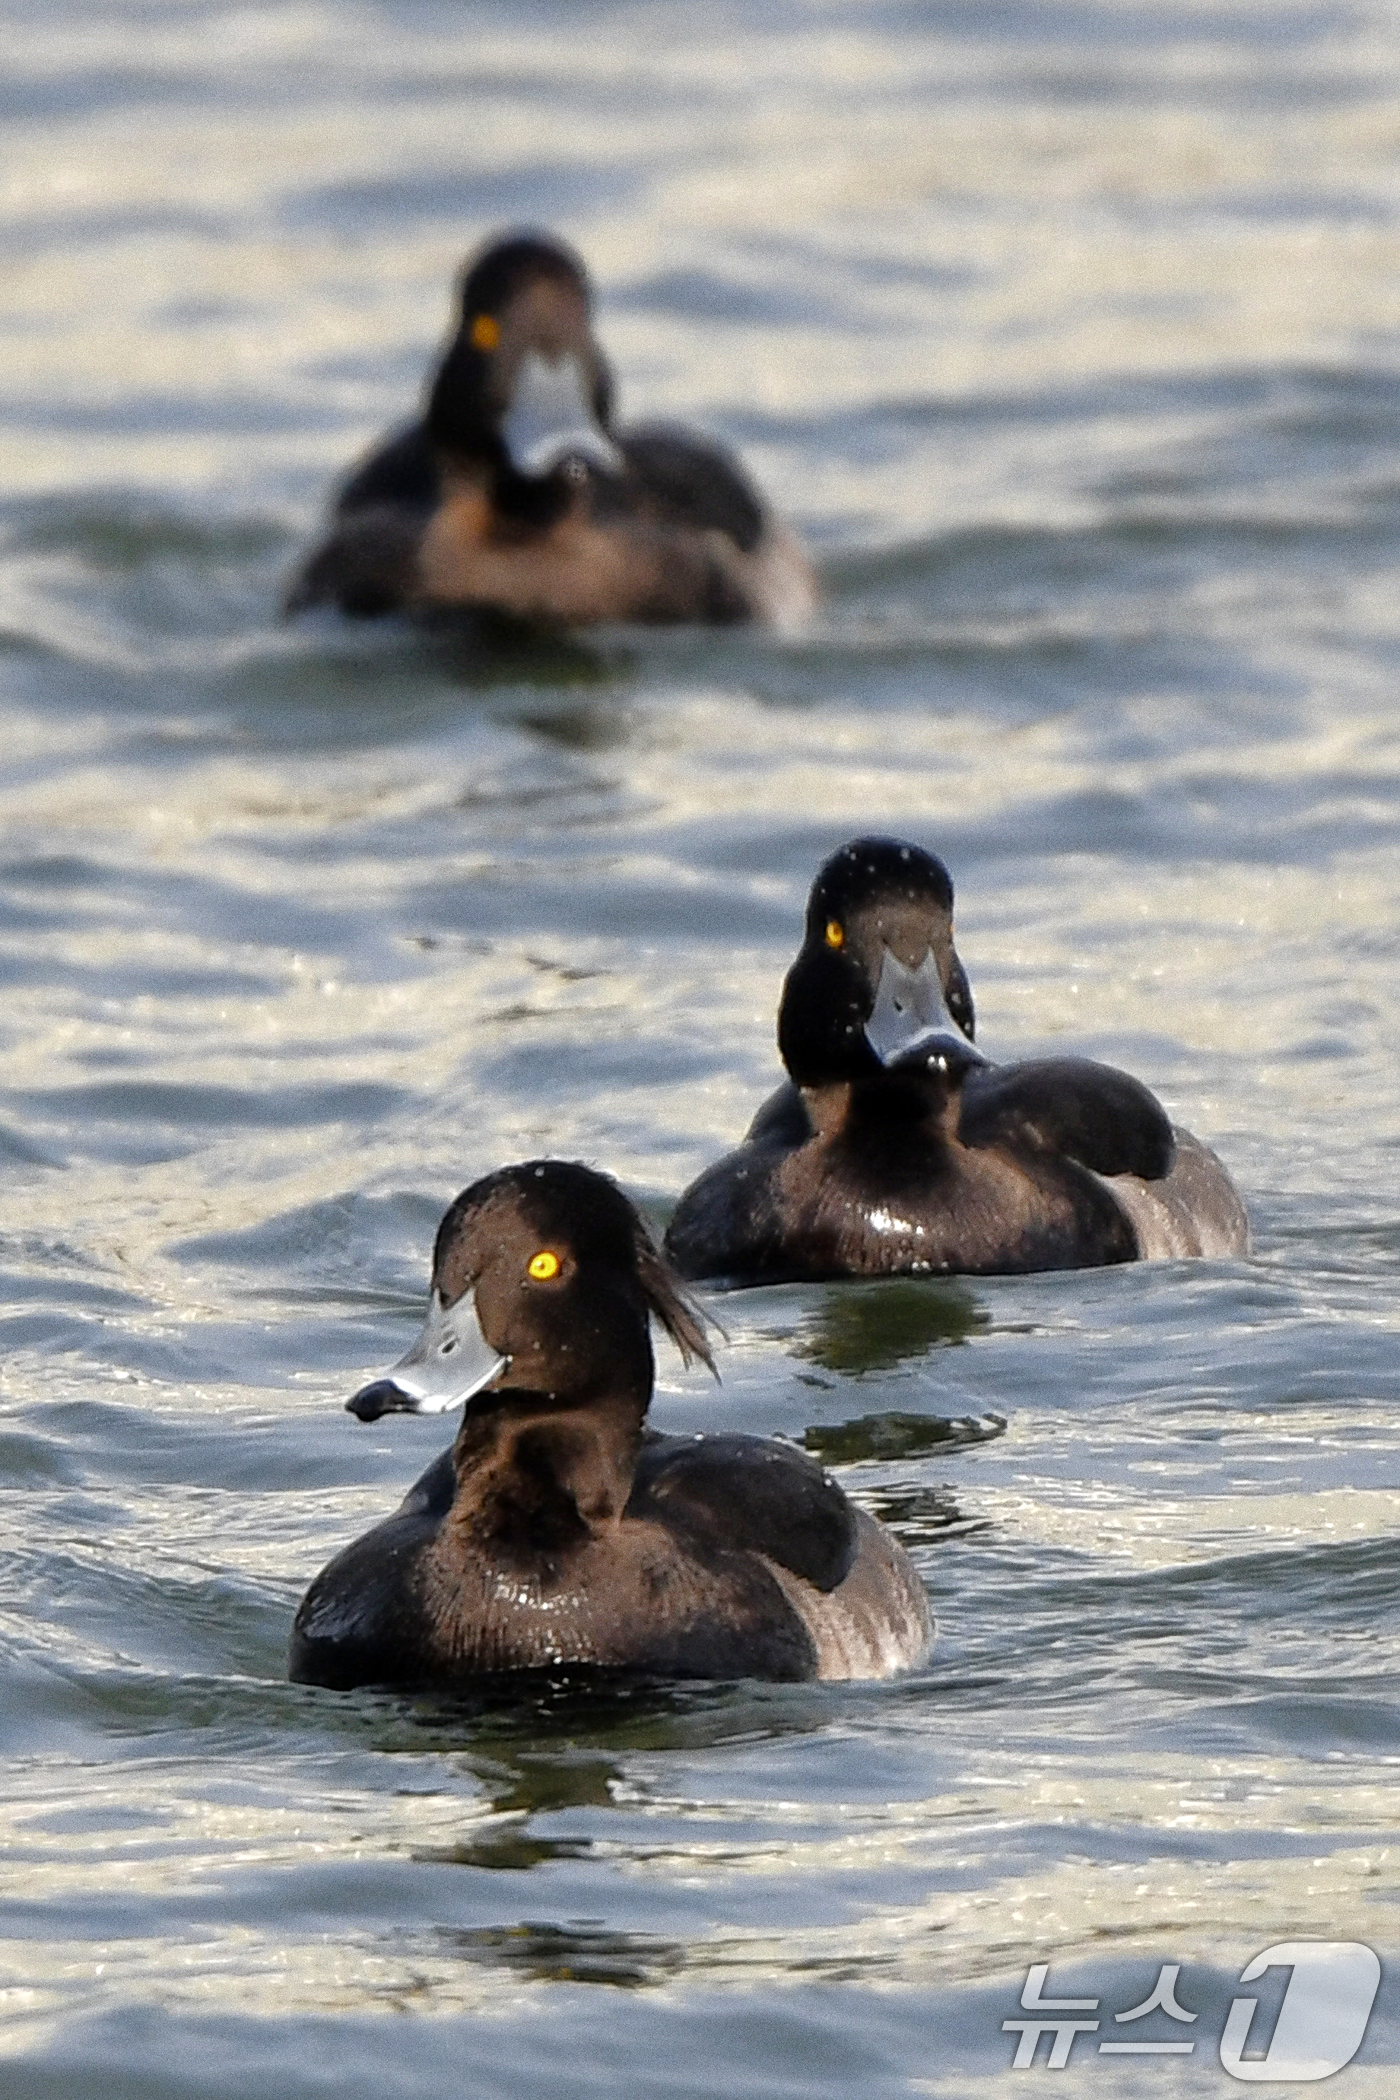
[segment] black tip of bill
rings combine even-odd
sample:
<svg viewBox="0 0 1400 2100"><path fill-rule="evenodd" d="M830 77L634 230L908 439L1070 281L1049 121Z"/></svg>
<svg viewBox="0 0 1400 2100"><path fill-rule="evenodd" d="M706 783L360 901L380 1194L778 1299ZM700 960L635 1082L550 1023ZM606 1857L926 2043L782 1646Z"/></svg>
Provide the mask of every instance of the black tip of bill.
<svg viewBox="0 0 1400 2100"><path fill-rule="evenodd" d="M955 1080L964 1076L970 1070L985 1066L989 1060L974 1044L960 1036L941 1034L932 1040L924 1038L888 1060L888 1069L928 1071Z"/></svg>
<svg viewBox="0 0 1400 2100"><path fill-rule="evenodd" d="M416 1410L416 1402L391 1379L382 1378L373 1381L360 1389L345 1403L346 1409L362 1422L373 1422L389 1412L411 1412Z"/></svg>

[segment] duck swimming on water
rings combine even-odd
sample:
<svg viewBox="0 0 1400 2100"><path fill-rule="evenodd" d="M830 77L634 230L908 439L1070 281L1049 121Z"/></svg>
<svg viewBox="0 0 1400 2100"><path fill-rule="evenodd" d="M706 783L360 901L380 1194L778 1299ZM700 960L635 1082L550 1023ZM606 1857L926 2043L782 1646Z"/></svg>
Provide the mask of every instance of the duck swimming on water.
<svg viewBox="0 0 1400 2100"><path fill-rule="evenodd" d="M976 1044L971 990L953 941L953 885L943 862L914 844L866 837L843 846L820 870L808 900L803 944L783 987L777 1041L790 1079L760 1109L742 1145L700 1175L679 1199L665 1245L681 1276L750 1283L879 1274L1018 1273L1102 1265L1154 1257L1243 1254L1249 1246L1245 1208L1217 1155L1171 1121L1151 1093L1128 1074L1084 1059L1060 1058L994 1066Z"/></svg>
<svg viewBox="0 0 1400 2100"><path fill-rule="evenodd" d="M670 427L614 428L612 374L593 333L592 296L584 265L569 247L548 234L523 233L489 243L464 269L456 329L429 383L423 415L379 444L345 482L335 499L329 533L298 569L285 596L289 613L328 603L357 616L467 608L550 624L581 625L607 621L799 624L816 605L815 577L793 534L774 517L735 460L719 444Z"/></svg>
<svg viewBox="0 0 1400 2100"><path fill-rule="evenodd" d="M337 1555L311 1585L296 1615L289 1658L292 1679L334 1687L413 1684L460 1688L485 1675L572 1664L665 1678L883 1678L924 1659L932 1632L926 1593L902 1546L795 1446L744 1435L660 1436L644 1426L655 1378L648 1317L657 1317L685 1357L714 1366L699 1319L631 1204L610 1180L583 1165L535 1160L478 1180L451 1205L436 1236L428 1321L418 1342L390 1372L359 1390L347 1405L360 1418L465 1407L456 1442L424 1474L395 1513Z"/></svg>

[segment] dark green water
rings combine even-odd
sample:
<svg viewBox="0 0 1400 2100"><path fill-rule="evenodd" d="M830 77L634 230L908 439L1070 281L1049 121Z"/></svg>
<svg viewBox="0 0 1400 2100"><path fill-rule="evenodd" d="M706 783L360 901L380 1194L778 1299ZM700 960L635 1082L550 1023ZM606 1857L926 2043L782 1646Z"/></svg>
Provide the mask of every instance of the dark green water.
<svg viewBox="0 0 1400 2100"><path fill-rule="evenodd" d="M1244 1962L1294 1938L1366 1940L1388 1966L1367 2043L1327 2091L1381 2100L1395 2081L1400 1570L1400 706L1400 34L1383 7L752 5L18 5L5 10L0 539L0 1264L0 1741L0 2088L8 2100L289 2100L613 2092L674 2096L1233 2092L1216 2046ZM725 1300L721 1389L663 1357L658 1420L806 1436L916 1553L941 1626L928 1670L876 1688L703 1687L460 1709L285 1684L290 1614L314 1570L393 1502L443 1441L441 1423L352 1424L340 1399L415 1331L439 1211L478 1172L544 1150L607 1166L657 1219L774 1082L773 1009L817 860L866 828L908 832L949 860L983 1041L995 1057L1071 1047L1129 1066L1228 1158L1255 1214L1254 1259L1007 1282L765 1291ZM277 589L338 469L413 402L464 249L517 217L556 224L590 256L627 414L685 416L735 441L818 553L828 605L805 636L617 635L490 659L450 636L277 622ZM1194 2053L1012 2073L1010 2019L1032 1963L1112 2018L1177 1962Z"/></svg>

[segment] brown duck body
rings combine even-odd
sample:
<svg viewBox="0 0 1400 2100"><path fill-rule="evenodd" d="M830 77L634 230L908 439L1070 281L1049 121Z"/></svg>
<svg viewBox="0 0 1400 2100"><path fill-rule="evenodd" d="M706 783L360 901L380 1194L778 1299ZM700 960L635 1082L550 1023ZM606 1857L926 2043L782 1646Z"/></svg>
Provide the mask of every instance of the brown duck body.
<svg viewBox="0 0 1400 2100"><path fill-rule="evenodd" d="M563 1665L671 1678L804 1680L885 1677L924 1659L933 1630L925 1590L906 1555L889 1533L852 1505L805 1453L748 1437L650 1438L641 1452L630 1500L615 1526L544 1544L496 1532L460 1507L452 1453L446 1453L420 1480L395 1515L344 1550L314 1581L296 1617L289 1665L293 1679L341 1687L369 1683L463 1686L485 1675Z"/></svg>
<svg viewBox="0 0 1400 2100"><path fill-rule="evenodd" d="M1013 1274L1099 1266L1150 1258L1241 1254L1248 1246L1247 1214L1220 1160L1198 1140L1161 1119L1160 1150L1170 1164L1154 1178L1134 1172L1101 1172L1066 1151L1050 1149L1016 1105L1074 1078L1113 1094L1137 1086L1126 1075L1082 1061L1057 1060L988 1070L986 1082L951 1092L917 1083L862 1091L851 1085L801 1092L789 1083L765 1102L742 1144L700 1175L683 1195L668 1229L666 1247L682 1276L772 1281L892 1274ZM1097 1153L1113 1168L1112 1131L1105 1130ZM993 1077L1002 1082L995 1105L986 1098Z"/></svg>
<svg viewBox="0 0 1400 2100"><path fill-rule="evenodd" d="M626 466L615 478L592 475L572 492L566 509L547 523L522 522L498 510L484 470L447 464L442 473L443 494L418 543L407 602L420 608L486 607L520 619L575 626L611 622L793 625L816 605L809 567L790 532L765 514L732 461L680 433L642 432L617 439ZM692 491L655 481L651 471L663 449L675 469L695 468ZM727 503L717 485L723 477L731 481Z"/></svg>

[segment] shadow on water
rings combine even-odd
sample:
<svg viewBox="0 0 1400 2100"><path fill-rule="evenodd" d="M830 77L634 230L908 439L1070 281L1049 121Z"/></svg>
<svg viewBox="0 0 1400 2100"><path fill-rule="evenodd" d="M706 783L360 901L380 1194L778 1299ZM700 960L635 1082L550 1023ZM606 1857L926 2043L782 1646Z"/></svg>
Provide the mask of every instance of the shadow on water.
<svg viewBox="0 0 1400 2100"><path fill-rule="evenodd" d="M990 1528L988 1520L966 1518L948 1488L911 1486L861 1493L861 1506L896 1533L905 1548L936 1544L954 1531L963 1535Z"/></svg>
<svg viewBox="0 0 1400 2100"><path fill-rule="evenodd" d="M570 752L582 754L595 754L619 749L629 743L634 732L632 719L625 709L615 705L580 704L547 708L536 707L515 717L517 725L549 744Z"/></svg>
<svg viewBox="0 0 1400 2100"><path fill-rule="evenodd" d="M612 1759L641 1752L702 1749L737 1740L773 1739L817 1732L832 1719L827 1688L751 1681L661 1681L619 1672L577 1669L516 1672L482 1680L466 1694L415 1694L400 1703L400 1713L424 1748L462 1750L469 1755L499 1812L534 1812L566 1806L607 1804L611 1782L621 1776Z"/></svg>
<svg viewBox="0 0 1400 2100"><path fill-rule="evenodd" d="M857 1375L889 1369L902 1362L919 1358L935 1347L961 1344L990 1326L990 1315L963 1284L947 1281L927 1282L896 1278L829 1289L805 1320L793 1353L836 1373Z"/></svg>
<svg viewBox="0 0 1400 2100"><path fill-rule="evenodd" d="M637 1751L675 1754L818 1733L832 1721L831 1700L812 1686L667 1684L623 1678L605 1679L583 1674L503 1679L462 1700L425 1703L387 1716L393 1743L378 1746L403 1751L402 1724L407 1721L421 1750L452 1748L485 1794L486 1818L475 1814L459 1839L414 1850L416 1862L500 1873L524 1873L592 1859L598 1846L595 1812L623 1808L636 1790L627 1762ZM658 1981L682 1964L682 1950L644 1935L611 1934L595 1920L570 1920L566 1926L526 1922L450 1934L452 1945L468 1959L521 1971L540 1980L571 1980L633 1985ZM553 1818L582 1811L589 1828L551 1829Z"/></svg>
<svg viewBox="0 0 1400 2100"><path fill-rule="evenodd" d="M593 1849L593 1839L584 1836L550 1838L531 1834L524 1819L512 1819L450 1847L419 1850L413 1855L420 1863L462 1865L490 1871L523 1872L539 1866L588 1858Z"/></svg>
<svg viewBox="0 0 1400 2100"><path fill-rule="evenodd" d="M687 1950L680 1944L647 1934L614 1930L592 1920L578 1920L565 1925L530 1921L501 1926L440 1930L439 1941L466 1961L506 1970L531 1981L586 1983L630 1989L659 1985L687 1965Z"/></svg>
<svg viewBox="0 0 1400 2100"><path fill-rule="evenodd" d="M612 684L631 675L634 667L625 651L583 638L575 631L521 619L493 610L473 612L441 612L406 624L408 631L422 634L437 670L457 684L472 687L522 683L544 687Z"/></svg>
<svg viewBox="0 0 1400 2100"><path fill-rule="evenodd" d="M211 1586L201 1646L237 1649L226 1672L201 1671L194 1656L136 1666L97 1660L76 1641L63 1655L9 1639L0 1642L0 1683L12 1701L23 1683L24 1729L0 1728L7 1752L51 1744L67 1727L82 1726L141 1755L139 1746L158 1738L169 1755L187 1747L203 1758L274 1739L288 1752L313 1744L318 1757L352 1751L396 1759L417 1755L462 1760L496 1815L518 1819L574 1808L607 1808L623 1775L622 1760L640 1753L685 1754L736 1744L818 1735L846 1709L871 1697L872 1687L701 1681L670 1683L596 1672L508 1673L461 1694L368 1688L343 1693L291 1683L285 1679L285 1636L292 1612L286 1599L263 1594L236 1597L227 1583Z"/></svg>
<svg viewBox="0 0 1400 2100"><path fill-rule="evenodd" d="M837 1424L810 1425L804 1433L804 1446L830 1464L848 1464L870 1461L889 1462L920 1456L939 1448L981 1443L1003 1435L1007 1419L999 1415L948 1417L885 1410Z"/></svg>

